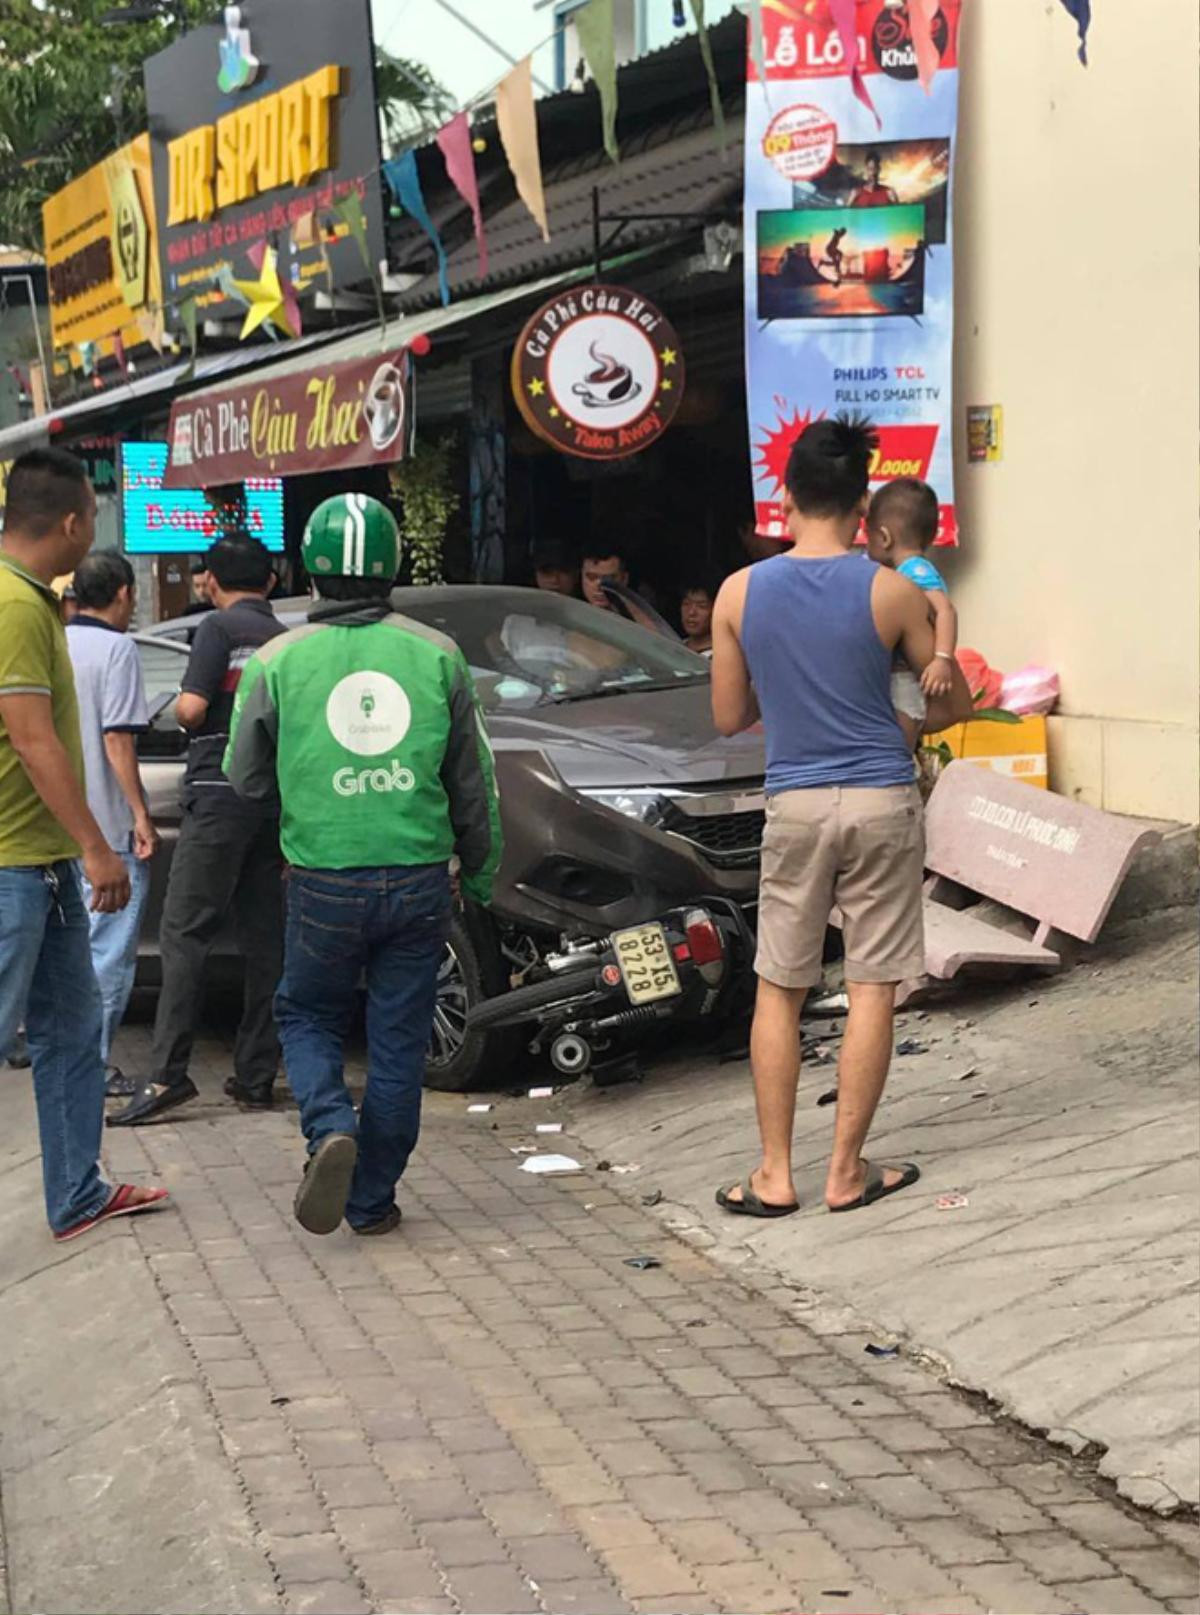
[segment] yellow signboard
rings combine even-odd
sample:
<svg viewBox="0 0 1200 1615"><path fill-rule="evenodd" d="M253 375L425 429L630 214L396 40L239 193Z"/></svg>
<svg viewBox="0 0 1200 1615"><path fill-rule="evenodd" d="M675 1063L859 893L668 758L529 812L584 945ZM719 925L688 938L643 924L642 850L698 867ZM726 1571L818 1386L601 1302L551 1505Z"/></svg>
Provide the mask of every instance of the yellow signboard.
<svg viewBox="0 0 1200 1615"><path fill-rule="evenodd" d="M149 137L145 133L72 181L43 204L43 224L53 340L56 349L109 339L119 334L126 346L162 339L161 280L156 241Z"/></svg>

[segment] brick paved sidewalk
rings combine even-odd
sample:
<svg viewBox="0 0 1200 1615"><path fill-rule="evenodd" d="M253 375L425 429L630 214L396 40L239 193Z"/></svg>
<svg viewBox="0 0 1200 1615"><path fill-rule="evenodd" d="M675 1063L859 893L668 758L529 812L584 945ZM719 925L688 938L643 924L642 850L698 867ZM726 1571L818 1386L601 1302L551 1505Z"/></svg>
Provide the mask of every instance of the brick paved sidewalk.
<svg viewBox="0 0 1200 1615"><path fill-rule="evenodd" d="M510 1143L457 1100L435 1100L403 1195L404 1229L381 1240L307 1237L290 1217L301 1154L295 1113L243 1117L221 1100L212 1074L203 1100L170 1124L108 1136L113 1170L168 1181L179 1211L131 1223L119 1234L140 1246L201 1383L263 1556L263 1582L288 1612L498 1612L718 1611L1085 1612L1195 1611L1197 1576L1179 1527L1136 1516L1035 1442L993 1422L912 1363L870 1359L859 1335L818 1336L785 1310L786 1292L756 1298L594 1174L548 1180L521 1173ZM661 1268L631 1271L625 1257L657 1255Z"/></svg>

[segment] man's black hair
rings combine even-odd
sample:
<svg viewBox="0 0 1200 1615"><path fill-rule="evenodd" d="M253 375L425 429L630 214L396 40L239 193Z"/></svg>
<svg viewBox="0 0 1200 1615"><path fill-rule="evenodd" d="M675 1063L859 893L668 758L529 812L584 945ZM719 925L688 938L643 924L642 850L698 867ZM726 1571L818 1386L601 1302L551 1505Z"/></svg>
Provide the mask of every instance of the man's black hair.
<svg viewBox="0 0 1200 1615"><path fill-rule="evenodd" d="M878 166L882 167L882 160L881 153L877 150L872 149L866 153L864 161L864 166L874 163Z"/></svg>
<svg viewBox="0 0 1200 1615"><path fill-rule="evenodd" d="M54 448L29 450L15 460L7 480L5 515L5 527L13 532L39 539L53 532L67 514L82 516L86 507L88 479L84 465L72 455Z"/></svg>
<svg viewBox="0 0 1200 1615"><path fill-rule="evenodd" d="M135 575L132 567L123 554L110 550L91 551L74 570L73 589L78 606L84 610L106 609L113 603L122 588L127 587L132 590L135 584Z"/></svg>
<svg viewBox="0 0 1200 1615"><path fill-rule="evenodd" d="M568 542L562 539L548 538L537 542L534 547L532 557L534 569L550 569L570 571L577 571L580 565L578 554Z"/></svg>
<svg viewBox="0 0 1200 1615"><path fill-rule="evenodd" d="M599 561L615 559L628 571L628 557L619 543L609 541L603 538L591 539L584 547L581 556L582 561Z"/></svg>
<svg viewBox="0 0 1200 1615"><path fill-rule="evenodd" d="M338 576L324 576L314 573L312 581L320 598L335 602L372 601L386 600L395 586L394 580L376 577Z"/></svg>
<svg viewBox="0 0 1200 1615"><path fill-rule="evenodd" d="M870 462L878 441L874 425L866 417L840 415L811 423L792 444L785 475L785 484L797 511L804 515L821 518L849 515L867 492Z"/></svg>
<svg viewBox="0 0 1200 1615"><path fill-rule="evenodd" d="M937 494L928 483L913 477L901 477L888 482L875 493L868 511L867 526L876 527L886 524L895 539L918 546L923 552L933 543L938 531L940 516Z"/></svg>
<svg viewBox="0 0 1200 1615"><path fill-rule="evenodd" d="M707 576L685 578L680 591L680 600L690 593L701 592L707 595L709 599L715 601L719 585L711 578Z"/></svg>
<svg viewBox="0 0 1200 1615"><path fill-rule="evenodd" d="M230 592L265 592L270 586L275 564L270 553L259 539L246 535L239 534L220 538L208 551L205 557L206 567L221 589Z"/></svg>

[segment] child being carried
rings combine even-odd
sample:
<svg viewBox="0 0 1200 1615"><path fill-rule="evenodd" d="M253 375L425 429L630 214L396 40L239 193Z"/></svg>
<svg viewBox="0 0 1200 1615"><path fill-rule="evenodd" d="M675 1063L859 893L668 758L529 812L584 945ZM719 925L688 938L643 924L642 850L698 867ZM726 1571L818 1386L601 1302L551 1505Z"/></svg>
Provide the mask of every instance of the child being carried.
<svg viewBox="0 0 1200 1615"><path fill-rule="evenodd" d="M938 496L925 481L904 476L887 483L873 496L866 518L869 557L897 571L927 593L935 634L935 655L919 680L898 651L892 675L892 698L902 730L913 747L919 744L927 711L927 698L944 696L950 692L957 640L957 615L940 572L926 554L936 536L939 523Z"/></svg>

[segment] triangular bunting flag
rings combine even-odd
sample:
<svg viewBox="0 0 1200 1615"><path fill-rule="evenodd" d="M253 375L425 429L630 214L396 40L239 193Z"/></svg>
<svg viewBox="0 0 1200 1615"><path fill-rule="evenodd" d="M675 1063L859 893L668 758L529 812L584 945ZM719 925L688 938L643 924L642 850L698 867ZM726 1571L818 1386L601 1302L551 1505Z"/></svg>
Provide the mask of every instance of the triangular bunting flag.
<svg viewBox="0 0 1200 1615"><path fill-rule="evenodd" d="M762 0L744 0L744 8L748 16L750 32L750 51L758 79L764 88L764 94L769 100L762 7Z"/></svg>
<svg viewBox="0 0 1200 1615"><path fill-rule="evenodd" d="M415 221L430 239L436 254L440 295L443 306L449 305L450 297L447 275L447 262L445 250L439 234L428 212L422 190L414 151L410 149L398 157L391 159L383 164L383 173L398 203Z"/></svg>
<svg viewBox="0 0 1200 1615"><path fill-rule="evenodd" d="M517 187L517 194L533 216L544 241L550 240L550 227L546 219L546 194L542 187L542 160L538 145L537 109L533 103L533 72L528 55L496 85L496 126L500 132L500 141Z"/></svg>
<svg viewBox="0 0 1200 1615"><path fill-rule="evenodd" d="M138 312L135 317L142 338L160 354L164 347L161 310L152 309Z"/></svg>
<svg viewBox="0 0 1200 1615"><path fill-rule="evenodd" d="M1087 37L1091 19L1090 0L1062 0L1062 4L1077 24L1079 41L1078 58L1082 65L1088 66L1087 49Z"/></svg>
<svg viewBox="0 0 1200 1615"><path fill-rule="evenodd" d="M830 0L830 11L843 49L846 68L854 95L874 117L877 128L882 128L882 123L862 74L857 26L857 0Z"/></svg>
<svg viewBox="0 0 1200 1615"><path fill-rule="evenodd" d="M690 0L692 12L696 23L702 57L708 81L713 120L720 141L723 147L726 142L725 120L711 44L705 19L705 0Z"/></svg>
<svg viewBox="0 0 1200 1615"><path fill-rule="evenodd" d="M437 132L436 141L441 151L450 180L471 210L478 253L480 279L486 278L488 265L487 252L469 122L466 112L460 112Z"/></svg>
<svg viewBox="0 0 1200 1615"><path fill-rule="evenodd" d="M369 272L372 268L365 215L360 197L356 191L350 191L347 195L335 203L333 212L344 223L355 242L364 265Z"/></svg>
<svg viewBox="0 0 1200 1615"><path fill-rule="evenodd" d="M189 342L190 353L189 362L179 379L182 382L190 379L194 373L197 354L197 303L194 296L188 298L179 306L178 313Z"/></svg>
<svg viewBox="0 0 1200 1615"><path fill-rule="evenodd" d="M617 89L614 29L614 0L590 0L587 5L573 13L572 17L587 64L600 93L604 150L615 164L619 162L619 148L616 135Z"/></svg>
<svg viewBox="0 0 1200 1615"><path fill-rule="evenodd" d="M379 267L371 261L366 218L358 191L352 191L334 205L334 213L344 223L355 242L365 268L371 280L376 299L381 332L386 335L386 315Z"/></svg>
<svg viewBox="0 0 1200 1615"><path fill-rule="evenodd" d="M908 12L911 38L916 59L918 78L927 96L940 63L940 57L933 35L933 24L939 8L939 0L909 0Z"/></svg>

